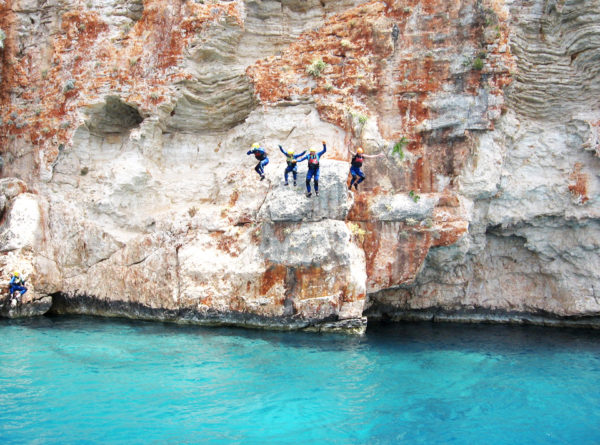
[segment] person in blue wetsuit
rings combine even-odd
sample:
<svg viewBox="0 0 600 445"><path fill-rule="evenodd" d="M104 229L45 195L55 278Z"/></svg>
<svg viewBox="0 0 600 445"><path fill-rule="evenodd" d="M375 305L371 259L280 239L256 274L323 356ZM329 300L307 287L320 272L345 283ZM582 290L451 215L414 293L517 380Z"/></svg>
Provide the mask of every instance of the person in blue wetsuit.
<svg viewBox="0 0 600 445"><path fill-rule="evenodd" d="M20 296L23 296L27 292L27 288L24 287L25 281L19 274L20 273L15 271L11 276L9 284L9 294L12 299L14 292L20 292Z"/></svg>
<svg viewBox="0 0 600 445"><path fill-rule="evenodd" d="M255 170L259 175L261 181L265 179L264 168L269 162L266 151L257 143L254 143L251 148L252 149L247 152L247 156L253 154L258 161L258 163L255 168Z"/></svg>
<svg viewBox="0 0 600 445"><path fill-rule="evenodd" d="M323 149L321 152L317 153L315 148L311 148L308 154L297 160L297 162L308 161L308 169L306 177L307 198L311 196L310 180L314 177L314 183L315 193L318 197L319 193L318 188L318 184L320 169L320 163L319 165L320 158L326 151L326 142L322 141Z"/></svg>
<svg viewBox="0 0 600 445"><path fill-rule="evenodd" d="M293 178L293 185L296 186L297 172L297 159L303 156L307 152L305 151L297 155L294 154L294 150L289 150L285 152L281 145L278 146L280 150L286 157L287 166L284 173L285 184L283 185L288 186L288 176L291 171Z"/></svg>
<svg viewBox="0 0 600 445"><path fill-rule="evenodd" d="M358 190L358 184L365 180L365 175L362 170L362 165L364 161L364 158L372 158L384 156L383 152L377 155L367 155L363 153L363 149L359 147L356 153L349 151L352 156L350 171L352 178L350 184L348 188L351 189L354 184L355 189Z"/></svg>

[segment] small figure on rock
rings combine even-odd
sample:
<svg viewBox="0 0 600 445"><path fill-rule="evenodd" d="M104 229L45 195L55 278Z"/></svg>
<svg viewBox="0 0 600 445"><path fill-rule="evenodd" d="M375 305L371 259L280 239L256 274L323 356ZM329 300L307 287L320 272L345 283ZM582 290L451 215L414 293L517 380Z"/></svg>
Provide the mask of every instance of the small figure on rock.
<svg viewBox="0 0 600 445"><path fill-rule="evenodd" d="M384 152L377 155L368 155L364 154L363 149L359 147L356 153L354 153L350 150L348 150L352 157L350 171L352 178L350 184L348 188L351 189L354 184L355 189L358 190L358 184L365 180L365 175L361 169L363 164L364 158L372 158L384 156Z"/></svg>
<svg viewBox="0 0 600 445"><path fill-rule="evenodd" d="M320 169L319 161L321 156L326 152L326 142L322 141L323 149L321 152L317 153L315 148L309 149L309 154L297 160L297 162L301 162L308 159L308 169L306 177L307 198L308 197L312 196L310 184L310 180L314 177L314 183L315 193L318 197L319 193L318 188L318 184Z"/></svg>
<svg viewBox="0 0 600 445"><path fill-rule="evenodd" d="M9 284L9 295L11 300L15 299L16 301L19 297L15 297L14 294L16 292L20 292L20 298L27 292L27 288L25 286L24 288L25 280L20 276L19 272L16 271L12 273Z"/></svg>
<svg viewBox="0 0 600 445"><path fill-rule="evenodd" d="M248 155L254 154L255 158L258 160L258 164L256 165L255 170L259 175L261 181L265 179L264 168L269 162L266 151L261 147L259 143L254 143L251 148L252 149L247 152L247 156Z"/></svg>
<svg viewBox="0 0 600 445"><path fill-rule="evenodd" d="M293 178L293 185L296 186L297 172L297 159L303 156L307 152L305 151L297 155L294 154L294 150L289 150L285 152L281 145L278 146L280 150L286 157L287 166L284 172L285 186L289 186L288 180L288 176L291 171Z"/></svg>

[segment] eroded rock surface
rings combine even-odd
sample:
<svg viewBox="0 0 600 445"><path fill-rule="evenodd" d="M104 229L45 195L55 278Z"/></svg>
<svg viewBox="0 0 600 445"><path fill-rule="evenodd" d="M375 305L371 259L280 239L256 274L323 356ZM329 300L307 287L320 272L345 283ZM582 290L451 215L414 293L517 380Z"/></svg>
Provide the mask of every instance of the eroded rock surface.
<svg viewBox="0 0 600 445"><path fill-rule="evenodd" d="M31 292L17 299L12 299L3 296L0 300L0 316L7 318L22 318L45 315L49 311L52 305L52 297L47 295L45 296L34 296Z"/></svg>
<svg viewBox="0 0 600 445"><path fill-rule="evenodd" d="M542 1L297 0L174 2L170 0L37 4L22 0L0 3L0 28L5 31L0 78L2 166L0 247L2 272L20 270L32 283L31 303L45 308L52 296L54 312L101 314L210 324L222 323L275 328L362 331L369 317L487 320L596 325L600 315L599 274L600 68L600 0ZM306 162L299 165L298 185L283 186L285 159L276 146L302 151L320 147L323 139L329 148L321 161L320 196L305 197ZM384 154L365 161L366 180L355 190L348 190L349 151L361 146L370 154ZM253 170L256 160L245 153L255 141L267 148L270 161L263 182ZM7 316L34 313L26 308Z"/></svg>

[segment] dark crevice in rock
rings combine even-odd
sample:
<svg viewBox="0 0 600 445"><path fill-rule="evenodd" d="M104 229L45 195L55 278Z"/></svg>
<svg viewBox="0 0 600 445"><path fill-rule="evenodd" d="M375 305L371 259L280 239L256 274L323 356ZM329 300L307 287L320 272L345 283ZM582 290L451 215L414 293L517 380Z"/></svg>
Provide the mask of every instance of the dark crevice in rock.
<svg viewBox="0 0 600 445"><path fill-rule="evenodd" d="M293 302L294 296L297 292L296 268L292 267L288 267L286 271L285 286L285 299L283 304L284 308L284 315L289 316L293 316L296 312Z"/></svg>
<svg viewBox="0 0 600 445"><path fill-rule="evenodd" d="M139 126L144 119L136 108L121 101L120 97L114 96L107 96L105 103L93 106L86 111L87 117L85 122L90 133L101 136L108 134L124 133Z"/></svg>
<svg viewBox="0 0 600 445"><path fill-rule="evenodd" d="M582 316L560 316L544 311L526 312L479 308L449 309L438 308L420 309L401 309L379 303L375 301L365 313L369 320L378 321L395 322L418 321L470 323L509 324L522 324L561 327L571 327L600 329L600 314L594 314Z"/></svg>

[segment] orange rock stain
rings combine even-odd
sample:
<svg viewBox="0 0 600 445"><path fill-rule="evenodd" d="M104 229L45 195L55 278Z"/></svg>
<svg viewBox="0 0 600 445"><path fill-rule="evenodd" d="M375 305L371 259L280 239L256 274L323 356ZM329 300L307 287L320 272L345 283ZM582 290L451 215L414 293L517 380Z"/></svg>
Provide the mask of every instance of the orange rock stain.
<svg viewBox="0 0 600 445"><path fill-rule="evenodd" d="M571 194L578 199L581 204L585 204L590 199L588 195L588 175L582 171L583 165L579 163L576 163L570 176L571 184L569 184L568 188Z"/></svg>
<svg viewBox="0 0 600 445"><path fill-rule="evenodd" d="M77 111L89 104L101 102L106 95L117 95L125 102L137 108L142 115L154 114L160 105L173 99L175 82L191 76L179 65L190 41L203 32L207 25L227 17L242 26L240 14L235 4L200 4L195 2L173 3L167 0L145 0L143 16L129 29L124 29L120 38L109 38L109 25L94 11L82 6L64 13L61 18L61 32L52 38L49 44L51 53L50 66L43 67L39 56L31 53L18 54L14 44L14 18L8 1L0 5L0 27L7 32L5 49L0 52L2 59L2 81L0 85L0 117L5 124L0 129L0 145L5 148L16 138L21 138L43 152L47 164L54 161L60 144L67 145L80 122Z"/></svg>

